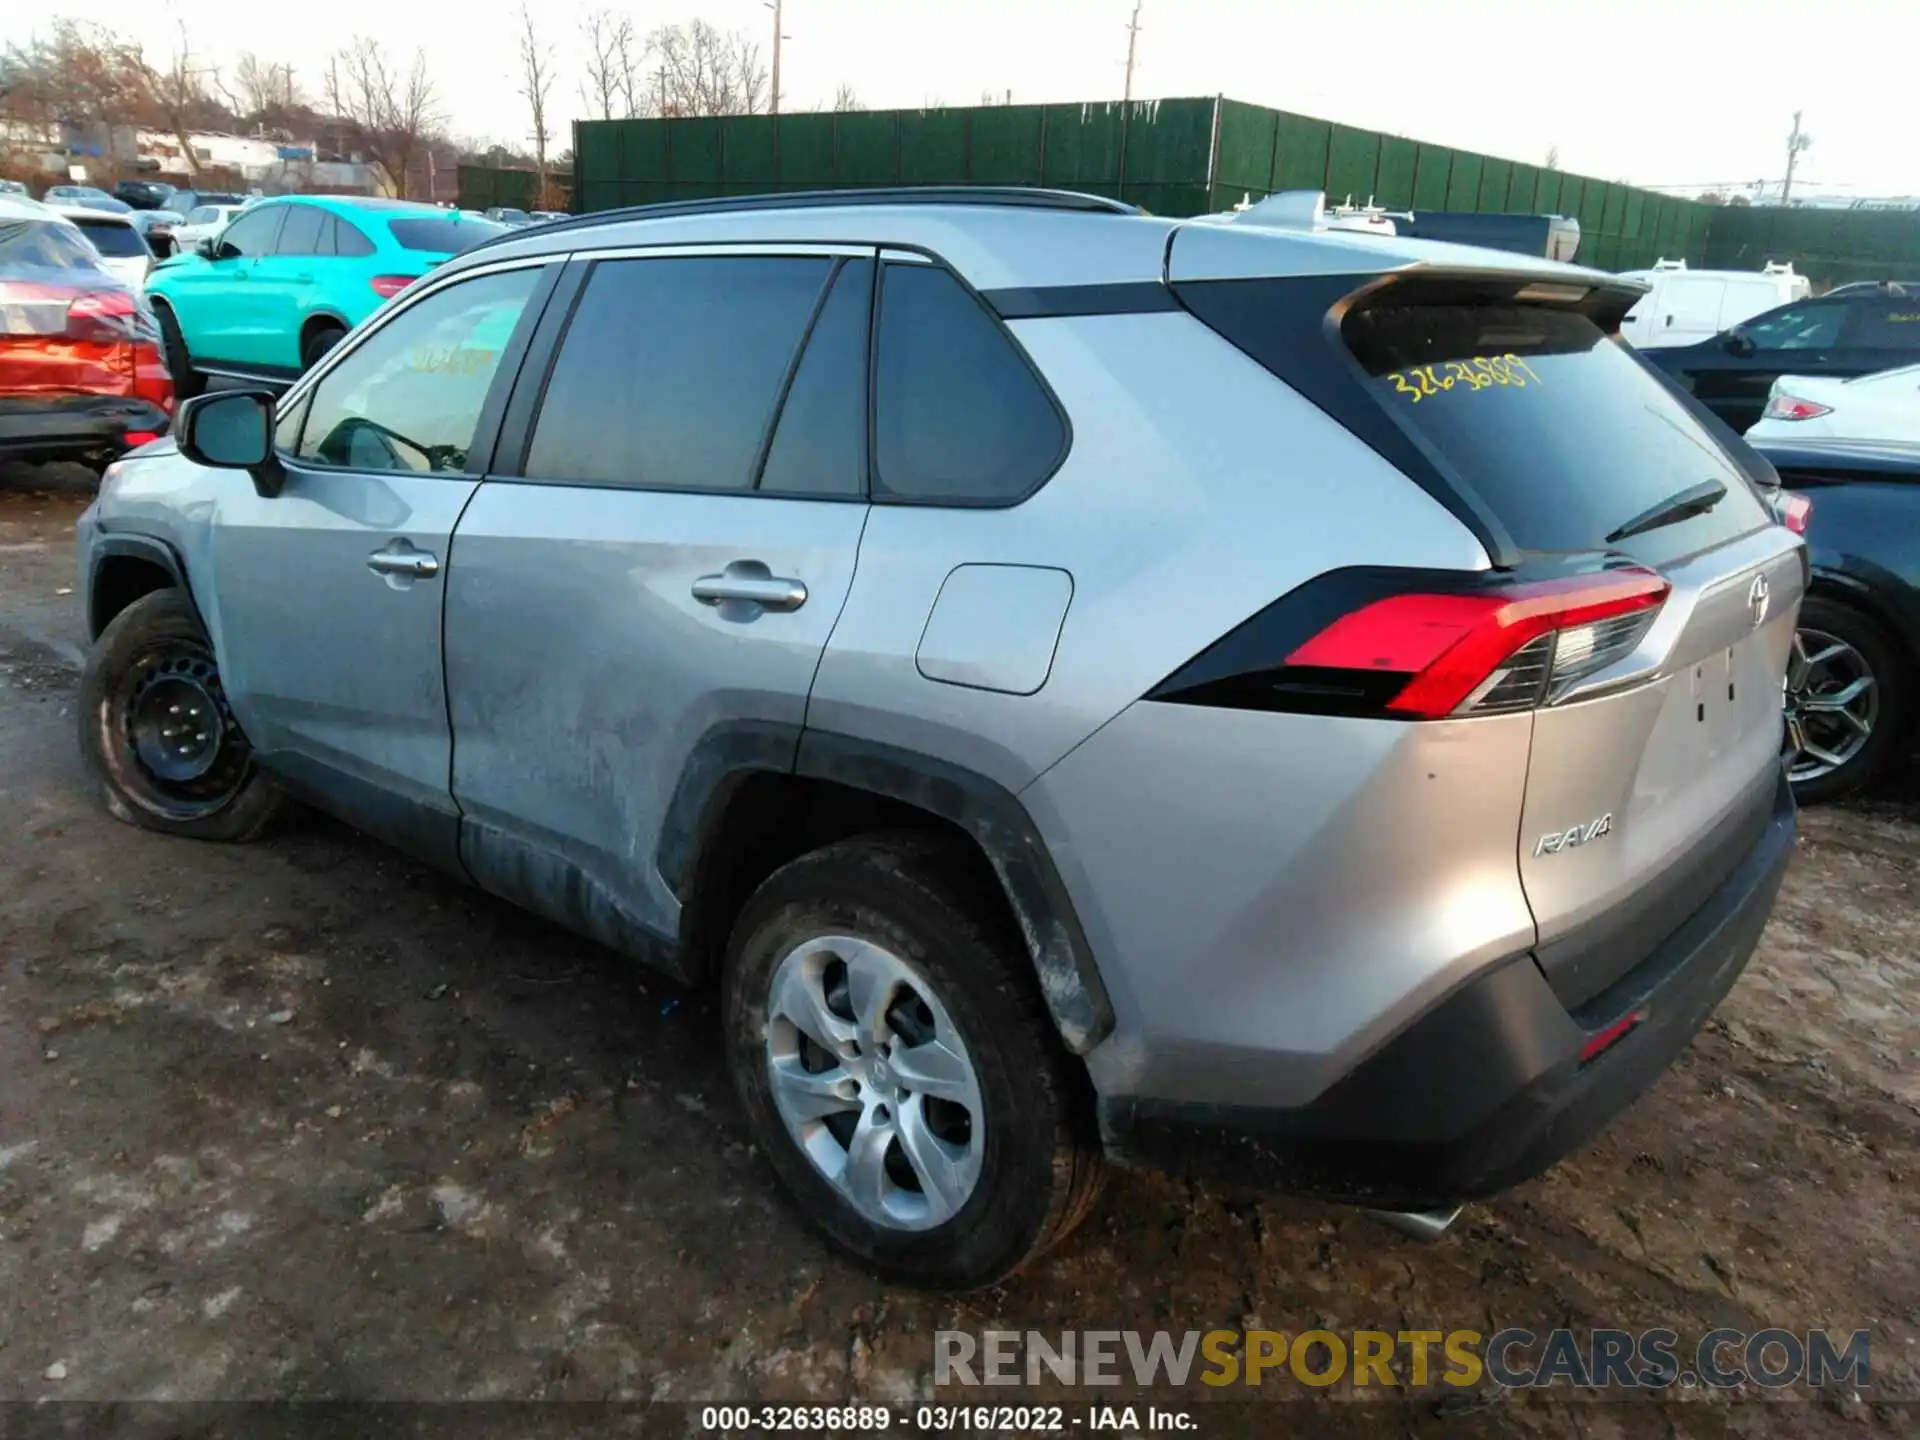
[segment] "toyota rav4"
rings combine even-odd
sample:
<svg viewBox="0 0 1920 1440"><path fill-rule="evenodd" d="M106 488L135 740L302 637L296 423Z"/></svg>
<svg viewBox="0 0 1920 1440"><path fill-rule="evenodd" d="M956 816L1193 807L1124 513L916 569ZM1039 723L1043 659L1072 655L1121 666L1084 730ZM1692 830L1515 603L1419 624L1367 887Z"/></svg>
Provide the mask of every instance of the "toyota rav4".
<svg viewBox="0 0 1920 1440"><path fill-rule="evenodd" d="M92 634L80 739L116 816L173 835L249 839L295 795L618 950L720 991L726 1055L751 1135L801 1209L835 1242L890 1277L960 1287L999 1279L1063 1237L1091 1205L1106 1160L1176 1166L1429 1218L1542 1171L1649 1087L1700 1027L1752 952L1792 846L1795 812L1781 769L1783 674L1805 576L1804 547L1760 502L1764 466L1617 337L1637 290L1607 275L1506 254L1353 234L1168 220L1083 195L942 190L740 199L590 215L506 235L447 261L350 334L283 398L233 391L189 401L170 440L120 462L78 530Z"/></svg>

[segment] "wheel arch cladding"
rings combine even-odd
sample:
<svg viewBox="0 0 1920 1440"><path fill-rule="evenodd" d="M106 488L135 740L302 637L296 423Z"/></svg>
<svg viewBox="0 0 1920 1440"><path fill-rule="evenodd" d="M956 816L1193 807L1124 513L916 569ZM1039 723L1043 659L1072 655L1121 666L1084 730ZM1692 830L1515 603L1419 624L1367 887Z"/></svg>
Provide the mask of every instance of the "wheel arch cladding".
<svg viewBox="0 0 1920 1440"><path fill-rule="evenodd" d="M95 543L93 565L86 602L90 639L96 639L112 620L134 602L153 591L178 587L187 597L197 619L201 619L177 555L162 542L139 536L101 535Z"/></svg>
<svg viewBox="0 0 1920 1440"><path fill-rule="evenodd" d="M753 780L812 782L847 796L942 821L969 839L993 873L1024 942L1043 998L1065 1046L1083 1056L1112 1031L1113 1011L1084 933L1037 829L1016 798L992 780L926 755L859 738L760 722L743 722L717 727L695 745L669 808L656 857L663 880L682 902L681 944L689 967L698 972L716 948L715 924L731 925L733 915L715 915L710 885L724 893L739 852L723 842L723 817ZM777 823L798 824L797 817L776 811ZM855 833L875 825L854 825Z"/></svg>

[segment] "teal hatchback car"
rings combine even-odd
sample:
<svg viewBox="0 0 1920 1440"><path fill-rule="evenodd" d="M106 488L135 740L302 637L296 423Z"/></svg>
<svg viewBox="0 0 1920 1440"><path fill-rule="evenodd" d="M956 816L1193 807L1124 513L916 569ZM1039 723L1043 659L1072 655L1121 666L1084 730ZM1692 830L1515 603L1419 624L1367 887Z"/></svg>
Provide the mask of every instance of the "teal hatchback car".
<svg viewBox="0 0 1920 1440"><path fill-rule="evenodd" d="M471 215L410 202L356 197L300 196L270 199L251 205L217 235L155 267L147 286L178 395L197 394L210 374L285 384L298 376L382 303L453 255L507 229Z"/></svg>

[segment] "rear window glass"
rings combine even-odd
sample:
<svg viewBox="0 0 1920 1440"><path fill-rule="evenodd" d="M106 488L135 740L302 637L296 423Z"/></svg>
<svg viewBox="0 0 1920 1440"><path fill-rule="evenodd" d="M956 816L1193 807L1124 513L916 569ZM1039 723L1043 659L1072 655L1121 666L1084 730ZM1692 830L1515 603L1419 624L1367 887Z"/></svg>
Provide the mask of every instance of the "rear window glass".
<svg viewBox="0 0 1920 1440"><path fill-rule="evenodd" d="M453 254L506 232L505 228L482 219L464 218L456 220L432 217L416 219L392 219L387 226L396 241L405 249L435 253Z"/></svg>
<svg viewBox="0 0 1920 1440"><path fill-rule="evenodd" d="M118 258L135 257L146 258L151 255L140 234L131 225L108 223L76 218L75 223L86 237L103 256Z"/></svg>
<svg viewBox="0 0 1920 1440"><path fill-rule="evenodd" d="M0 222L0 272L16 268L81 269L99 272L98 257L74 232L63 225L34 220Z"/></svg>
<svg viewBox="0 0 1920 1440"><path fill-rule="evenodd" d="M1737 464L1709 430L1630 351L1580 313L1535 305L1466 302L1379 304L1350 313L1342 331L1382 408L1433 451L1479 497L1523 549L1589 550L1607 543L1605 537L1679 492L1713 481L1727 490L1711 511L1620 541L1616 547L1653 564L1723 542L1764 525L1767 517Z"/></svg>

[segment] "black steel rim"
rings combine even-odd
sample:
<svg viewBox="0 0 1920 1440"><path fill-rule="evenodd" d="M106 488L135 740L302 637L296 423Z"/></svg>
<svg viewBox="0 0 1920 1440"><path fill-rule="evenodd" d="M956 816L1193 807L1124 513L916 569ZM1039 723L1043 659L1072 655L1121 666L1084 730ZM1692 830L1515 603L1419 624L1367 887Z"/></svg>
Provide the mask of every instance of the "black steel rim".
<svg viewBox="0 0 1920 1440"><path fill-rule="evenodd" d="M138 797L152 809L173 818L194 818L216 812L230 802L246 781L250 768L250 749L228 706L213 657L202 644L174 639L141 654L130 668L130 682L124 689L120 731L146 794Z"/></svg>

